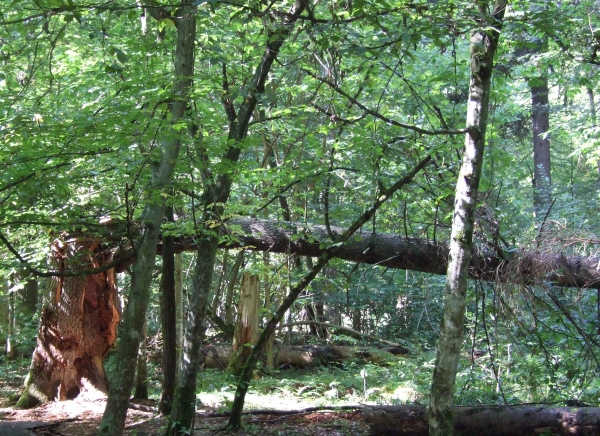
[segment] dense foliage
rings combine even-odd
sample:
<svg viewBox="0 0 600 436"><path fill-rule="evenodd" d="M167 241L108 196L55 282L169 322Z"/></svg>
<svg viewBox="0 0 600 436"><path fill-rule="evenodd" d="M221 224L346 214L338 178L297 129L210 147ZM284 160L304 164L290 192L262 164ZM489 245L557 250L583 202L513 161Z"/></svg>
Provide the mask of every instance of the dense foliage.
<svg viewBox="0 0 600 436"><path fill-rule="evenodd" d="M163 235L206 237L195 232L208 176L233 175L233 191L220 216L205 224L211 229L237 215L347 227L389 187L429 153L435 158L413 183L390 199L362 230L446 242L452 217L454 188L461 157L469 72L468 35L473 25L474 4L462 1L348 0L317 1L303 14L280 52L254 113L237 164L222 158L228 147L228 109L241 103L274 25L291 3L196 1L197 34L192 95L184 120L170 124L176 26L168 14L155 17L157 10L175 14L178 5L164 2L4 1L0 8L0 225L3 298L18 303L28 267L44 272L49 242L66 234L99 234L111 248L134 238L144 204L162 196L174 206L178 221L163 226ZM495 69L476 237L479 248L503 252L525 248L594 256L600 233L598 224L600 151L594 98L598 89L599 3L589 0L574 2L514 1L507 13ZM597 333L600 329L600 303L597 292L584 289L558 289L543 283L527 286L472 282L467 310L468 334L457 399L464 403L555 401L575 398L600 404ZM429 384L429 370L443 303L442 278L333 260L296 303L288 321L299 320L316 306L328 320L410 346L416 364L402 363L381 371L399 385L424 390ZM552 172L552 201L541 216L534 214L531 86L548 81ZM277 303L313 261L246 252L242 268L258 273ZM213 315L227 319L240 269L233 252L220 251L213 281ZM149 189L151 169L160 152L159 139L180 134L184 142L171 188L156 193ZM31 328L19 321L19 303L2 315L2 332L31 347ZM151 336L159 331L158 289L154 290L147 323ZM301 340L351 343L357 339L335 333L326 338L311 336ZM105 221L127 222L125 233L112 234ZM224 238L236 238L235 227ZM121 279L125 295L128 278ZM186 267L194 261L186 254Z"/></svg>

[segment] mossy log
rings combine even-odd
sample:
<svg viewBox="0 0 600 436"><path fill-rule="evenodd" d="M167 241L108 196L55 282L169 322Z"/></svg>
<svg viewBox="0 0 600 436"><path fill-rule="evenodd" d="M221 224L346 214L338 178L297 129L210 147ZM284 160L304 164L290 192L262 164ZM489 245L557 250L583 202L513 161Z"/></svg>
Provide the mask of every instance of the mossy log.
<svg viewBox="0 0 600 436"><path fill-rule="evenodd" d="M571 436L596 435L600 434L600 408L592 407L555 407L533 406L489 406L485 407L454 407L454 430L456 435L517 436L542 435L567 435ZM356 418L365 422L370 428L370 434L378 436L428 436L428 414L426 406L416 405L405 405L403 406L380 406L366 407L357 412Z"/></svg>
<svg viewBox="0 0 600 436"><path fill-rule="evenodd" d="M397 360L398 356L408 354L408 350L402 347L362 347L340 346L308 346L283 346L278 349L275 356L276 366L283 368L289 367L298 368L307 368L330 364L337 364L354 359L383 365ZM202 350L202 364L206 367L224 369L228 366L232 353L232 345L207 345Z"/></svg>

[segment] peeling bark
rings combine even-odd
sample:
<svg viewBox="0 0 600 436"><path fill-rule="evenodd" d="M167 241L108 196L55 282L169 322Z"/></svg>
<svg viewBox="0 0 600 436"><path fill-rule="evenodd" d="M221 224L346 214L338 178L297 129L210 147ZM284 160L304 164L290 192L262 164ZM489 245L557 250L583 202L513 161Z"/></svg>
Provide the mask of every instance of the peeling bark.
<svg viewBox="0 0 600 436"><path fill-rule="evenodd" d="M81 390L90 386L103 392L108 392L108 384L103 365L104 357L116 340L116 332L120 317L120 310L114 268L97 274L60 278L46 278L43 294L43 304L38 338L25 388L18 403L19 407L27 408L53 399L64 400L76 398ZM98 240L74 240L64 241L56 240L52 245L51 266L60 269L83 270L100 267L110 260L110 253L102 249Z"/></svg>
<svg viewBox="0 0 600 436"><path fill-rule="evenodd" d="M238 319L235 328L233 344L233 356L230 360L228 371L235 376L239 376L242 368L250 353L251 348L256 342L258 338L259 328L260 285L258 275L253 275L248 272L244 272L240 287L240 294L238 308Z"/></svg>

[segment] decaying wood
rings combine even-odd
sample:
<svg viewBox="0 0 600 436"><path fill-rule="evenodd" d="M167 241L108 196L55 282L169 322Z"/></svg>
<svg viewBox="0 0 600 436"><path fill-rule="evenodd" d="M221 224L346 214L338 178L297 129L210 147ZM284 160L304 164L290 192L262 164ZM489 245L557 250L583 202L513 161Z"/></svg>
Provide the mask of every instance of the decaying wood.
<svg viewBox="0 0 600 436"><path fill-rule="evenodd" d="M600 435L600 408L584 407L580 408L562 407L520 406L489 406L487 407L454 407L455 427L455 434L468 435L507 436L519 436L548 434L555 435ZM426 406L416 405L406 405L404 406L375 406L362 408L359 415L370 427L372 435L401 436L428 436L428 414Z"/></svg>
<svg viewBox="0 0 600 436"><path fill-rule="evenodd" d="M27 408L54 399L63 400L75 398L82 389L94 388L107 393L108 383L103 366L103 358L116 340L117 328L120 318L120 308L117 292L115 272L114 268L96 274L46 279L43 288L43 304L37 343L33 356L26 385L18 404L19 407ZM94 239L76 239L67 241L56 240L52 245L50 261L51 267L61 268L82 267L99 268L108 261L107 253L99 247L99 241Z"/></svg>
<svg viewBox="0 0 600 436"><path fill-rule="evenodd" d="M472 255L469 272L471 278L498 282L532 284L543 281L557 286L600 289L600 256L576 256L548 250L527 250L507 249L502 252L481 250L476 247ZM425 239L410 238L389 234L380 234L369 232L358 232L342 246L336 248L334 255L339 259L391 268L442 275L447 273L448 253L447 244ZM229 235L220 245L221 248L242 248L248 250L316 257L323 255L330 240L325 226L319 225L273 221L251 218L234 218L220 229L221 235ZM118 272L124 270L134 259L132 251L125 249L116 251L114 260L105 266L106 270L116 265ZM125 225L110 221L108 241L125 239ZM176 252L191 251L197 248L192 238L177 238ZM74 275L81 272L59 271L43 272L31 269L37 276ZM331 231L338 237L345 229L332 226ZM157 254L161 253L162 247L159 240ZM91 269L89 273L101 272Z"/></svg>
<svg viewBox="0 0 600 436"><path fill-rule="evenodd" d="M384 365L390 362L397 360L397 356L406 355L408 350L400 346L379 348L373 347L327 346L282 346L276 351L275 362L280 367L308 368L322 365L339 363L353 359ZM200 363L209 368L225 369L229 364L232 353L232 345L209 345L202 348L202 359Z"/></svg>
<svg viewBox="0 0 600 436"><path fill-rule="evenodd" d="M233 375L238 376L250 353L252 345L256 343L259 331L260 284L258 276L248 272L244 272L241 283L238 310L238 315L233 342L233 356L230 360L228 370Z"/></svg>
<svg viewBox="0 0 600 436"><path fill-rule="evenodd" d="M527 405L529 406L501 406L455 407L455 435L514 436L549 435L562 436L587 436L600 434L600 407L552 407ZM428 436L427 407L420 405L400 405L398 406L327 406L288 410L246 410L243 415L294 416L323 411L342 412L353 412L353 420L361 421L369 427L371 436ZM199 416L210 418L229 416L230 412L214 412L210 413L199 413Z"/></svg>

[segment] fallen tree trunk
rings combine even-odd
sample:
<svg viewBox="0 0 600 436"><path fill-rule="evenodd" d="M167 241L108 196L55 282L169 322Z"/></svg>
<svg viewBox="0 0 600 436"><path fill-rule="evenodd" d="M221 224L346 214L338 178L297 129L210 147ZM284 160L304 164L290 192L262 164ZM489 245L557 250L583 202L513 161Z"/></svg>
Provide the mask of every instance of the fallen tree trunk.
<svg viewBox="0 0 600 436"><path fill-rule="evenodd" d="M600 408L592 407L573 408L569 407L513 406L487 406L485 407L454 407L454 414L455 421L454 426L455 434L468 435L509 436L521 436L549 434L554 435L600 435ZM427 406L417 405L406 405L404 406L380 406L366 407L357 412L357 418L362 420L370 426L371 435L382 436L427 436L429 431Z"/></svg>
<svg viewBox="0 0 600 436"><path fill-rule="evenodd" d="M600 408L591 407L572 408L568 407L514 406L477 406L473 407L455 407L455 435L513 436L552 435L586 436L600 434ZM336 406L314 407L292 410L244 410L244 415L290 416L303 415L314 412L333 411L351 413L352 421L361 421L369 430L371 436L428 436L427 407L420 405L401 405L397 406ZM222 417L229 416L230 412L199 414L204 417Z"/></svg>
<svg viewBox="0 0 600 436"><path fill-rule="evenodd" d="M529 284L544 281L558 286L600 289L600 257L596 256L586 257L565 255L561 253L542 251L506 251L500 255L489 252L483 252L475 248L473 252L469 270L470 277L482 280ZM447 270L448 258L448 248L447 244L427 240L402 237L391 234L379 234L368 232L357 232L351 239L334 250L334 256L340 259L398 269L445 275ZM272 221L250 218L236 218L228 221L227 227L221 227L221 233L228 236L221 246L223 248L242 248L250 250L277 253L287 253L315 257L323 255L331 242L325 226ZM193 239L180 238L175 246L179 252L196 249ZM337 236L341 235L345 229L338 227L331 227L332 232Z"/></svg>
<svg viewBox="0 0 600 436"><path fill-rule="evenodd" d="M398 355L408 355L408 350L402 347L361 347L339 346L283 346L277 350L275 358L276 366L281 367L307 368L322 365L335 364L354 359L383 365L396 360ZM209 368L226 369L230 361L232 352L232 345L209 345L202 348L202 359L200 363Z"/></svg>

